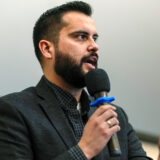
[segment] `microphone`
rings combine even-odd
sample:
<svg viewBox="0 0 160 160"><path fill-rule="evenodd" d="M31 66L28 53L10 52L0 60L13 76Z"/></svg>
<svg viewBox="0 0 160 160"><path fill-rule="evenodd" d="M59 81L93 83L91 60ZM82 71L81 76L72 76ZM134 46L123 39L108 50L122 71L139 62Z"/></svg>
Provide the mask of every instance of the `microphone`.
<svg viewBox="0 0 160 160"><path fill-rule="evenodd" d="M96 99L102 97L107 97L110 90L110 82L107 73L102 69L94 69L90 71L85 75L85 81L87 89L90 95L94 97ZM110 153L111 156L116 157L114 156L119 156L121 155L121 151L118 139L116 132L115 135L114 133L109 141L108 145ZM107 104L106 101L105 103L101 103L101 105L106 104Z"/></svg>

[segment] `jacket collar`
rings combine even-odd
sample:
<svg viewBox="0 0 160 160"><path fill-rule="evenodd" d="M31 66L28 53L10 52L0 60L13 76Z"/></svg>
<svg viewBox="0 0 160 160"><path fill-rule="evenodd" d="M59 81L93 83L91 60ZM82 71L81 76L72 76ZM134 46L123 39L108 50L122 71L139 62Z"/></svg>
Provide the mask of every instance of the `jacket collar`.
<svg viewBox="0 0 160 160"><path fill-rule="evenodd" d="M43 75L40 81L36 87L36 93L37 91L38 98L37 100L40 105L40 106L45 113L47 117L50 121L52 124L52 125L57 131L59 135L63 140L64 142L68 149L69 148L75 145L76 145L76 140L73 132L60 106L52 89L47 85L45 81L44 77Z"/></svg>
<svg viewBox="0 0 160 160"><path fill-rule="evenodd" d="M74 134L68 123L68 122L56 98L52 89L46 84L44 75L41 79L40 81L36 87L36 91L38 96L38 99L37 100L40 105L40 106L45 113L47 117L61 138L68 149L77 144ZM103 151L102 153L93 158L93 160L99 160L103 159ZM93 114L96 109L97 108L93 108L89 109L90 108L86 109L89 110L89 117ZM107 149L107 156L108 154L108 147ZM86 92L85 94L87 94Z"/></svg>

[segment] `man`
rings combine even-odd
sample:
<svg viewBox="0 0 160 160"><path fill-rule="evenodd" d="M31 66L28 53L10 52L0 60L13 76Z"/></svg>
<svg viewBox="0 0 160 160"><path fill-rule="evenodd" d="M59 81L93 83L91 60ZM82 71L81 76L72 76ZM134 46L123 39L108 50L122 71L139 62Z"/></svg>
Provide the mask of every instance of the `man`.
<svg viewBox="0 0 160 160"><path fill-rule="evenodd" d="M3 160L81 160L89 159L100 160L125 160L129 159L136 160L145 160L149 159L146 155L132 127L128 122L127 116L120 107L109 105L100 106L94 113L89 107L89 99L87 93L82 89L85 86L84 77L87 72L97 67L98 55L98 47L96 43L98 36L93 20L91 18L91 9L89 5L83 2L76 1L70 2L47 11L40 17L35 25L33 33L33 38L36 55L42 67L44 75L36 87L32 87L18 93L14 93L0 98L0 159ZM109 153L107 144L114 133L118 134L120 144L122 153L121 157L111 157Z"/></svg>

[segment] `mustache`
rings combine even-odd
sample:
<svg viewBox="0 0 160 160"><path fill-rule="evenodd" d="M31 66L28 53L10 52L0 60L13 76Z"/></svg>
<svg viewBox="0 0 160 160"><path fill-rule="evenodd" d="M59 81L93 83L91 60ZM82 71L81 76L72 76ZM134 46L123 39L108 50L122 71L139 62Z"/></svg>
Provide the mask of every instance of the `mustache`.
<svg viewBox="0 0 160 160"><path fill-rule="evenodd" d="M81 64L87 60L89 58L93 56L97 58L97 62L99 58L100 57L96 54L98 53L92 52L88 55L83 57L81 61Z"/></svg>

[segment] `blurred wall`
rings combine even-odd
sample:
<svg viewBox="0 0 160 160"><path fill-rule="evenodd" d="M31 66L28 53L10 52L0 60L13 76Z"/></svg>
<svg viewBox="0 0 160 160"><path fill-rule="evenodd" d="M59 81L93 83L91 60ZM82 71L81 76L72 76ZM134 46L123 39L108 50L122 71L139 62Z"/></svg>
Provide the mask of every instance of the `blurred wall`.
<svg viewBox="0 0 160 160"><path fill-rule="evenodd" d="M99 66L105 69L109 75L111 83L111 89L110 96L115 96L116 100L115 103L119 105L127 112L130 121L133 125L135 129L150 134L157 136L160 135L160 126L158 122L160 121L160 103L159 99L160 95L160 62L160 0L100 0L96 1L92 0L84 0L85 2L89 2L92 6L94 10L93 18L97 27L98 32L100 36L98 42L100 49L99 53L100 57ZM66 0L36 0L32 1L20 0L1 0L0 5L0 54L0 94L1 96L9 93L21 90L32 85L36 85L42 74L41 68L35 56L32 41L32 30L35 22L42 12L56 5L62 4Z"/></svg>

